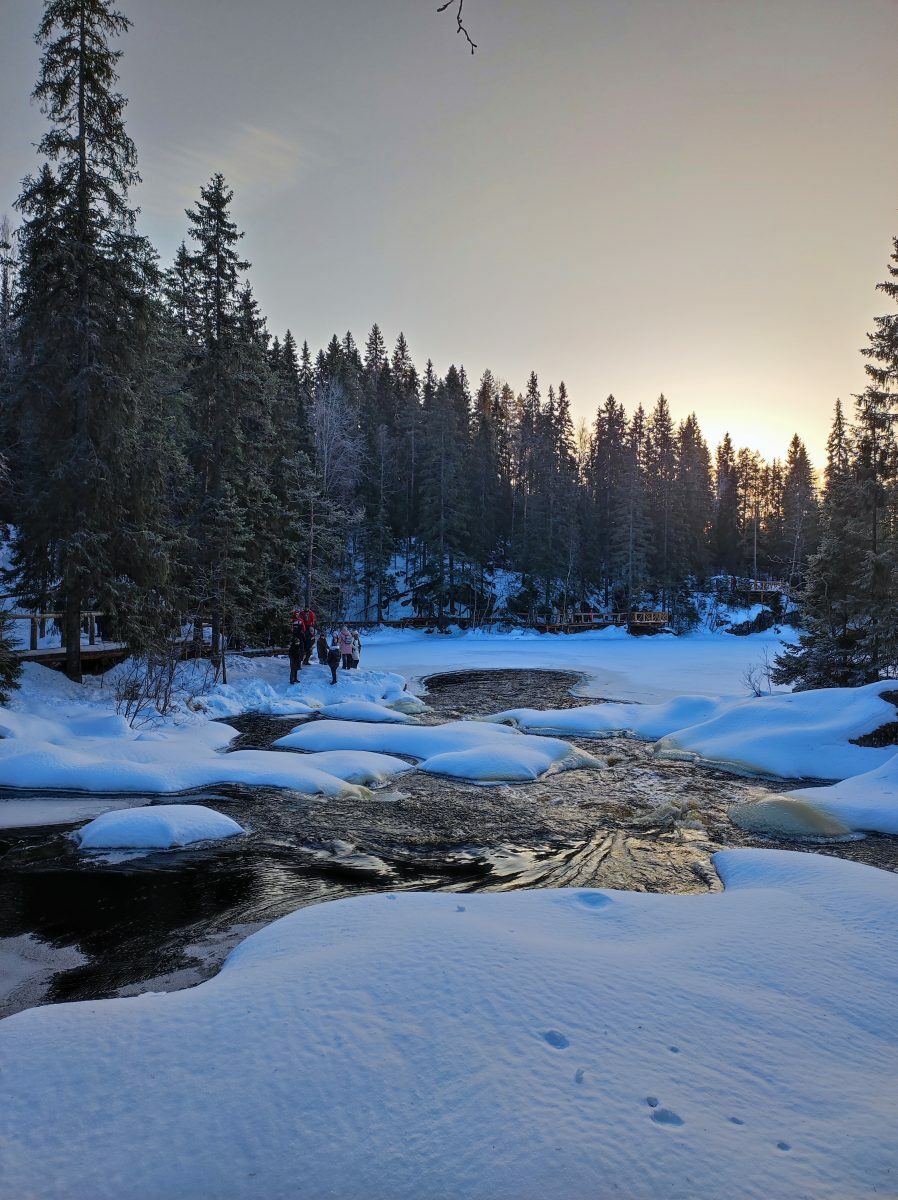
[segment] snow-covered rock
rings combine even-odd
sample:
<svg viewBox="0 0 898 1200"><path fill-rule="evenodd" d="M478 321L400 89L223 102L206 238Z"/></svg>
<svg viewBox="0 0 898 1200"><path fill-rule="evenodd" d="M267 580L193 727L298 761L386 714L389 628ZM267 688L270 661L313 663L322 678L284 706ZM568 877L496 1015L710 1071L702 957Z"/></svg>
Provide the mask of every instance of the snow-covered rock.
<svg viewBox="0 0 898 1200"><path fill-rule="evenodd" d="M101 1200L205 1195L243 1200L303 1195L404 1200L450 1195L456 1200L548 1200L617 1195L648 1200L737 1197L741 1200L842 1200L849 1196L893 1194L898 1173L895 978L898 971L898 877L850 862L788 852L734 851L715 856L726 890L723 894L672 896L575 889L488 894L384 894L307 907L257 933L233 952L218 977L183 992L35 1008L0 1022L0 1175L5 1195Z"/></svg>
<svg viewBox="0 0 898 1200"><path fill-rule="evenodd" d="M592 756L559 740L522 735L507 726L473 721L453 721L437 726L371 724L325 720L301 726L275 743L280 746L309 751L362 750L404 755L418 760L419 769L436 774L444 774L480 782L532 780L552 771L599 764Z"/></svg>
<svg viewBox="0 0 898 1200"><path fill-rule="evenodd" d="M199 804L138 806L108 812L94 819L78 831L77 838L81 848L85 850L131 848L172 848L202 841L229 838L246 832L239 824L223 814Z"/></svg>
<svg viewBox="0 0 898 1200"><path fill-rule="evenodd" d="M562 734L586 737L620 733L654 740L683 727L707 720L727 706L726 702L702 696L687 695L661 704L623 704L610 702L563 709L545 709L519 708L491 714L486 720L509 723L526 732L537 734Z"/></svg>
<svg viewBox="0 0 898 1200"><path fill-rule="evenodd" d="M830 836L850 830L898 835L898 755L892 747L891 757L878 768L849 778L830 786L799 789L778 797L779 809L771 809L768 802L743 804L731 814L740 826L764 833L786 832L780 822L791 819L797 824L794 832L803 833L797 822L805 821L804 836L812 836L828 827Z"/></svg>
<svg viewBox="0 0 898 1200"><path fill-rule="evenodd" d="M882 698L881 693L894 688L894 682L884 681L857 688L834 688L768 696L723 704L711 718L665 735L654 749L662 756L693 757L745 770L791 778L842 779L878 768L895 753L892 748L884 749L854 745L851 741L895 719L895 706Z"/></svg>
<svg viewBox="0 0 898 1200"><path fill-rule="evenodd" d="M407 714L370 701L358 700L345 700L337 703L324 705L318 711L321 716L331 719L376 723L414 724L414 718Z"/></svg>

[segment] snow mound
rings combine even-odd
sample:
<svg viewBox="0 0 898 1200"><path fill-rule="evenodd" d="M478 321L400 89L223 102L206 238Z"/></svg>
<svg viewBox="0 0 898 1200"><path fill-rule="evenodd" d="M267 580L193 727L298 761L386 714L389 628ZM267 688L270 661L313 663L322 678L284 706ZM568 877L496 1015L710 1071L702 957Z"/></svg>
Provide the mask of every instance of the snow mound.
<svg viewBox="0 0 898 1200"><path fill-rule="evenodd" d="M898 835L898 753L890 747L891 757L878 768L827 787L801 789L787 793L783 799L810 808L817 816L818 820L839 823L850 830L876 832L889 835Z"/></svg>
<svg viewBox="0 0 898 1200"><path fill-rule="evenodd" d="M394 775L408 772L414 769L408 762L392 756L364 751L329 751L302 755L301 762L350 783L372 785L384 783Z"/></svg>
<svg viewBox="0 0 898 1200"><path fill-rule="evenodd" d="M101 723L92 718L87 724L88 732L72 732L69 722L3 710L1 723L6 736L0 741L0 787L79 792L168 794L228 783L277 787L313 794L336 795L354 793L355 787L345 781L335 759L327 771L301 755L247 749L228 754L221 753L237 734L233 728L214 722L136 732L124 723ZM355 761L344 755L344 765L350 776L365 769L380 772L386 765Z"/></svg>
<svg viewBox="0 0 898 1200"><path fill-rule="evenodd" d="M551 771L598 764L598 760L562 741L521 735L507 726L473 721L452 721L439 726L375 725L361 723L324 720L302 726L277 741L276 745L307 751L362 750L402 755L418 760L419 768L427 772L484 782L533 780Z"/></svg>
<svg viewBox="0 0 898 1200"><path fill-rule="evenodd" d="M744 802L730 808L729 816L739 827L747 831L767 836L777 836L787 838L840 838L851 832L848 826L813 805L792 795L785 795Z"/></svg>
<svg viewBox="0 0 898 1200"><path fill-rule="evenodd" d="M666 734L654 749L663 757L693 757L746 770L791 778L841 779L875 769L894 754L894 750L854 746L851 741L895 719L895 707L880 696L895 685L887 680L857 688L835 688L767 696L723 705L709 720Z"/></svg>
<svg viewBox="0 0 898 1200"><path fill-rule="evenodd" d="M414 717L373 702L360 700L348 700L323 706L319 711L322 716L330 719L377 723L414 724Z"/></svg>
<svg viewBox="0 0 898 1200"><path fill-rule="evenodd" d="M507 722L526 732L537 734L555 733L586 737L621 733L654 740L684 726L707 720L723 708L723 702L702 696L685 696L666 703L653 705L622 704L613 702L585 705L567 709L541 709L522 708L502 711L483 719L491 721Z"/></svg>
<svg viewBox="0 0 898 1200"><path fill-rule="evenodd" d="M776 1200L893 1194L898 1165L894 1120L898 1091L894 1059L894 980L898 967L898 878L889 873L822 856L774 851L732 851L715 856L726 892L686 897L575 889L486 894L380 894L306 907L249 938L231 954L218 977L182 992L34 1008L0 1022L3 1191L10 1196L92 1197L207 1195L239 1200L303 1194L417 1200L450 1192L454 1199L620 1195L650 1200L706 1196Z"/></svg>
<svg viewBox="0 0 898 1200"><path fill-rule="evenodd" d="M81 849L155 848L160 849L178 847L201 841L229 838L246 832L239 824L223 814L202 805L179 805L138 807L108 812L92 820L77 833Z"/></svg>

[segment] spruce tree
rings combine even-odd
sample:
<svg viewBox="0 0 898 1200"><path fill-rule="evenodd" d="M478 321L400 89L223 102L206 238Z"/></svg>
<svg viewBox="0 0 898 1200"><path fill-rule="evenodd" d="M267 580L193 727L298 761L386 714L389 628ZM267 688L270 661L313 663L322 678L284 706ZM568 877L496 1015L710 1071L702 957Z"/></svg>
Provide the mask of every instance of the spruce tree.
<svg viewBox="0 0 898 1200"><path fill-rule="evenodd" d="M191 276L196 290L196 333L190 351L186 383L190 425L188 456L192 473L191 493L187 506L187 534L196 550L184 567L182 584L195 614L211 623L214 656L219 653L222 631L244 631L250 619L250 608L262 613L286 602L279 573L271 569L282 562L286 548L278 536L280 525L277 498L273 489L273 466L281 451L273 420L279 384L269 365L268 336L251 291L241 278L249 264L240 258L236 248L242 236L229 214L233 193L219 172L201 192L199 202L187 213L194 247L190 255Z"/></svg>
<svg viewBox="0 0 898 1200"><path fill-rule="evenodd" d="M802 579L808 556L816 550L818 531L818 507L813 467L804 444L796 433L791 440L787 454L782 496L785 576L788 582L793 585Z"/></svg>
<svg viewBox="0 0 898 1200"><path fill-rule="evenodd" d="M41 71L34 95L51 126L37 147L46 160L39 173L26 179L17 206L22 215L20 292L16 303L18 372L12 382L10 402L19 432L16 451L17 565L20 592L35 605L57 602L65 608L66 671L73 680L81 678L80 613L87 602L126 616L133 589L159 588L169 573L160 530L161 510L135 512L129 474L145 453L166 454L166 439L147 445L149 359L160 314L154 296L158 277L154 253L135 228L135 211L128 205L128 190L138 182L135 148L124 127L125 98L116 91L119 52L109 42L127 31L131 23L106 0L48 0L35 38L42 48Z"/></svg>

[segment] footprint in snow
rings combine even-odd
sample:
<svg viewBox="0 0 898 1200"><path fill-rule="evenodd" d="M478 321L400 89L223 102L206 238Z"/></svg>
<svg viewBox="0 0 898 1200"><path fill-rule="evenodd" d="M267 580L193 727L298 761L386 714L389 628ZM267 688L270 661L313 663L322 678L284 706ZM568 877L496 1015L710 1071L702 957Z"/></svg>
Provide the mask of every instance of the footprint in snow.
<svg viewBox="0 0 898 1200"><path fill-rule="evenodd" d="M542 1036L547 1043L554 1048L560 1050L568 1048L570 1044L569 1039L559 1031L551 1029L542 1033Z"/></svg>
<svg viewBox="0 0 898 1200"><path fill-rule="evenodd" d="M685 1122L679 1115L669 1109L657 1107L652 1110L651 1116L652 1120L660 1124L672 1126L682 1126Z"/></svg>
<svg viewBox="0 0 898 1200"><path fill-rule="evenodd" d="M782 1151L788 1151L792 1149L789 1143L783 1141L777 1142L777 1148Z"/></svg>
<svg viewBox="0 0 898 1200"><path fill-rule="evenodd" d="M737 1117L730 1117L729 1119L732 1124L739 1126L745 1125L745 1121Z"/></svg>
<svg viewBox="0 0 898 1200"><path fill-rule="evenodd" d="M456 905L456 912L465 912L466 910L465 906L460 905Z"/></svg>
<svg viewBox="0 0 898 1200"><path fill-rule="evenodd" d="M576 1071L574 1078L575 1083L582 1084L584 1079L584 1070L581 1068Z"/></svg>

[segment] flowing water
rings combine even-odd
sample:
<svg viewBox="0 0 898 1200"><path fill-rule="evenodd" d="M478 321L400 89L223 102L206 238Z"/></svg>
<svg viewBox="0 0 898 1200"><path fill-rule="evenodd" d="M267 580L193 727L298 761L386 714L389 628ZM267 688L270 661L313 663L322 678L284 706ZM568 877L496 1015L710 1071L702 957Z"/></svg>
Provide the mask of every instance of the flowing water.
<svg viewBox="0 0 898 1200"><path fill-rule="evenodd" d="M191 793L187 800L205 803L231 816L249 831L246 836L195 848L133 857L92 858L79 852L64 826L0 831L0 977L7 962L28 966L1 990L0 1015L38 1002L91 998L189 986L213 974L234 944L259 927L303 905L384 889L503 890L525 887L584 886L685 893L720 889L710 856L724 846L765 845L833 854L898 872L898 839L879 837L810 843L780 842L755 837L734 826L726 813L733 802L788 790L794 783L746 778L688 763L656 759L645 742L620 738L566 738L597 756L606 766L564 772L533 783L484 787L414 772L362 797L317 799L281 789L227 786ZM580 677L563 672L505 670L460 672L428 679L428 723L478 715L513 707L565 707L584 702L571 693ZM240 731L231 748L268 748L298 720L251 714L228 722ZM181 797L146 797L145 803L185 802Z"/></svg>

